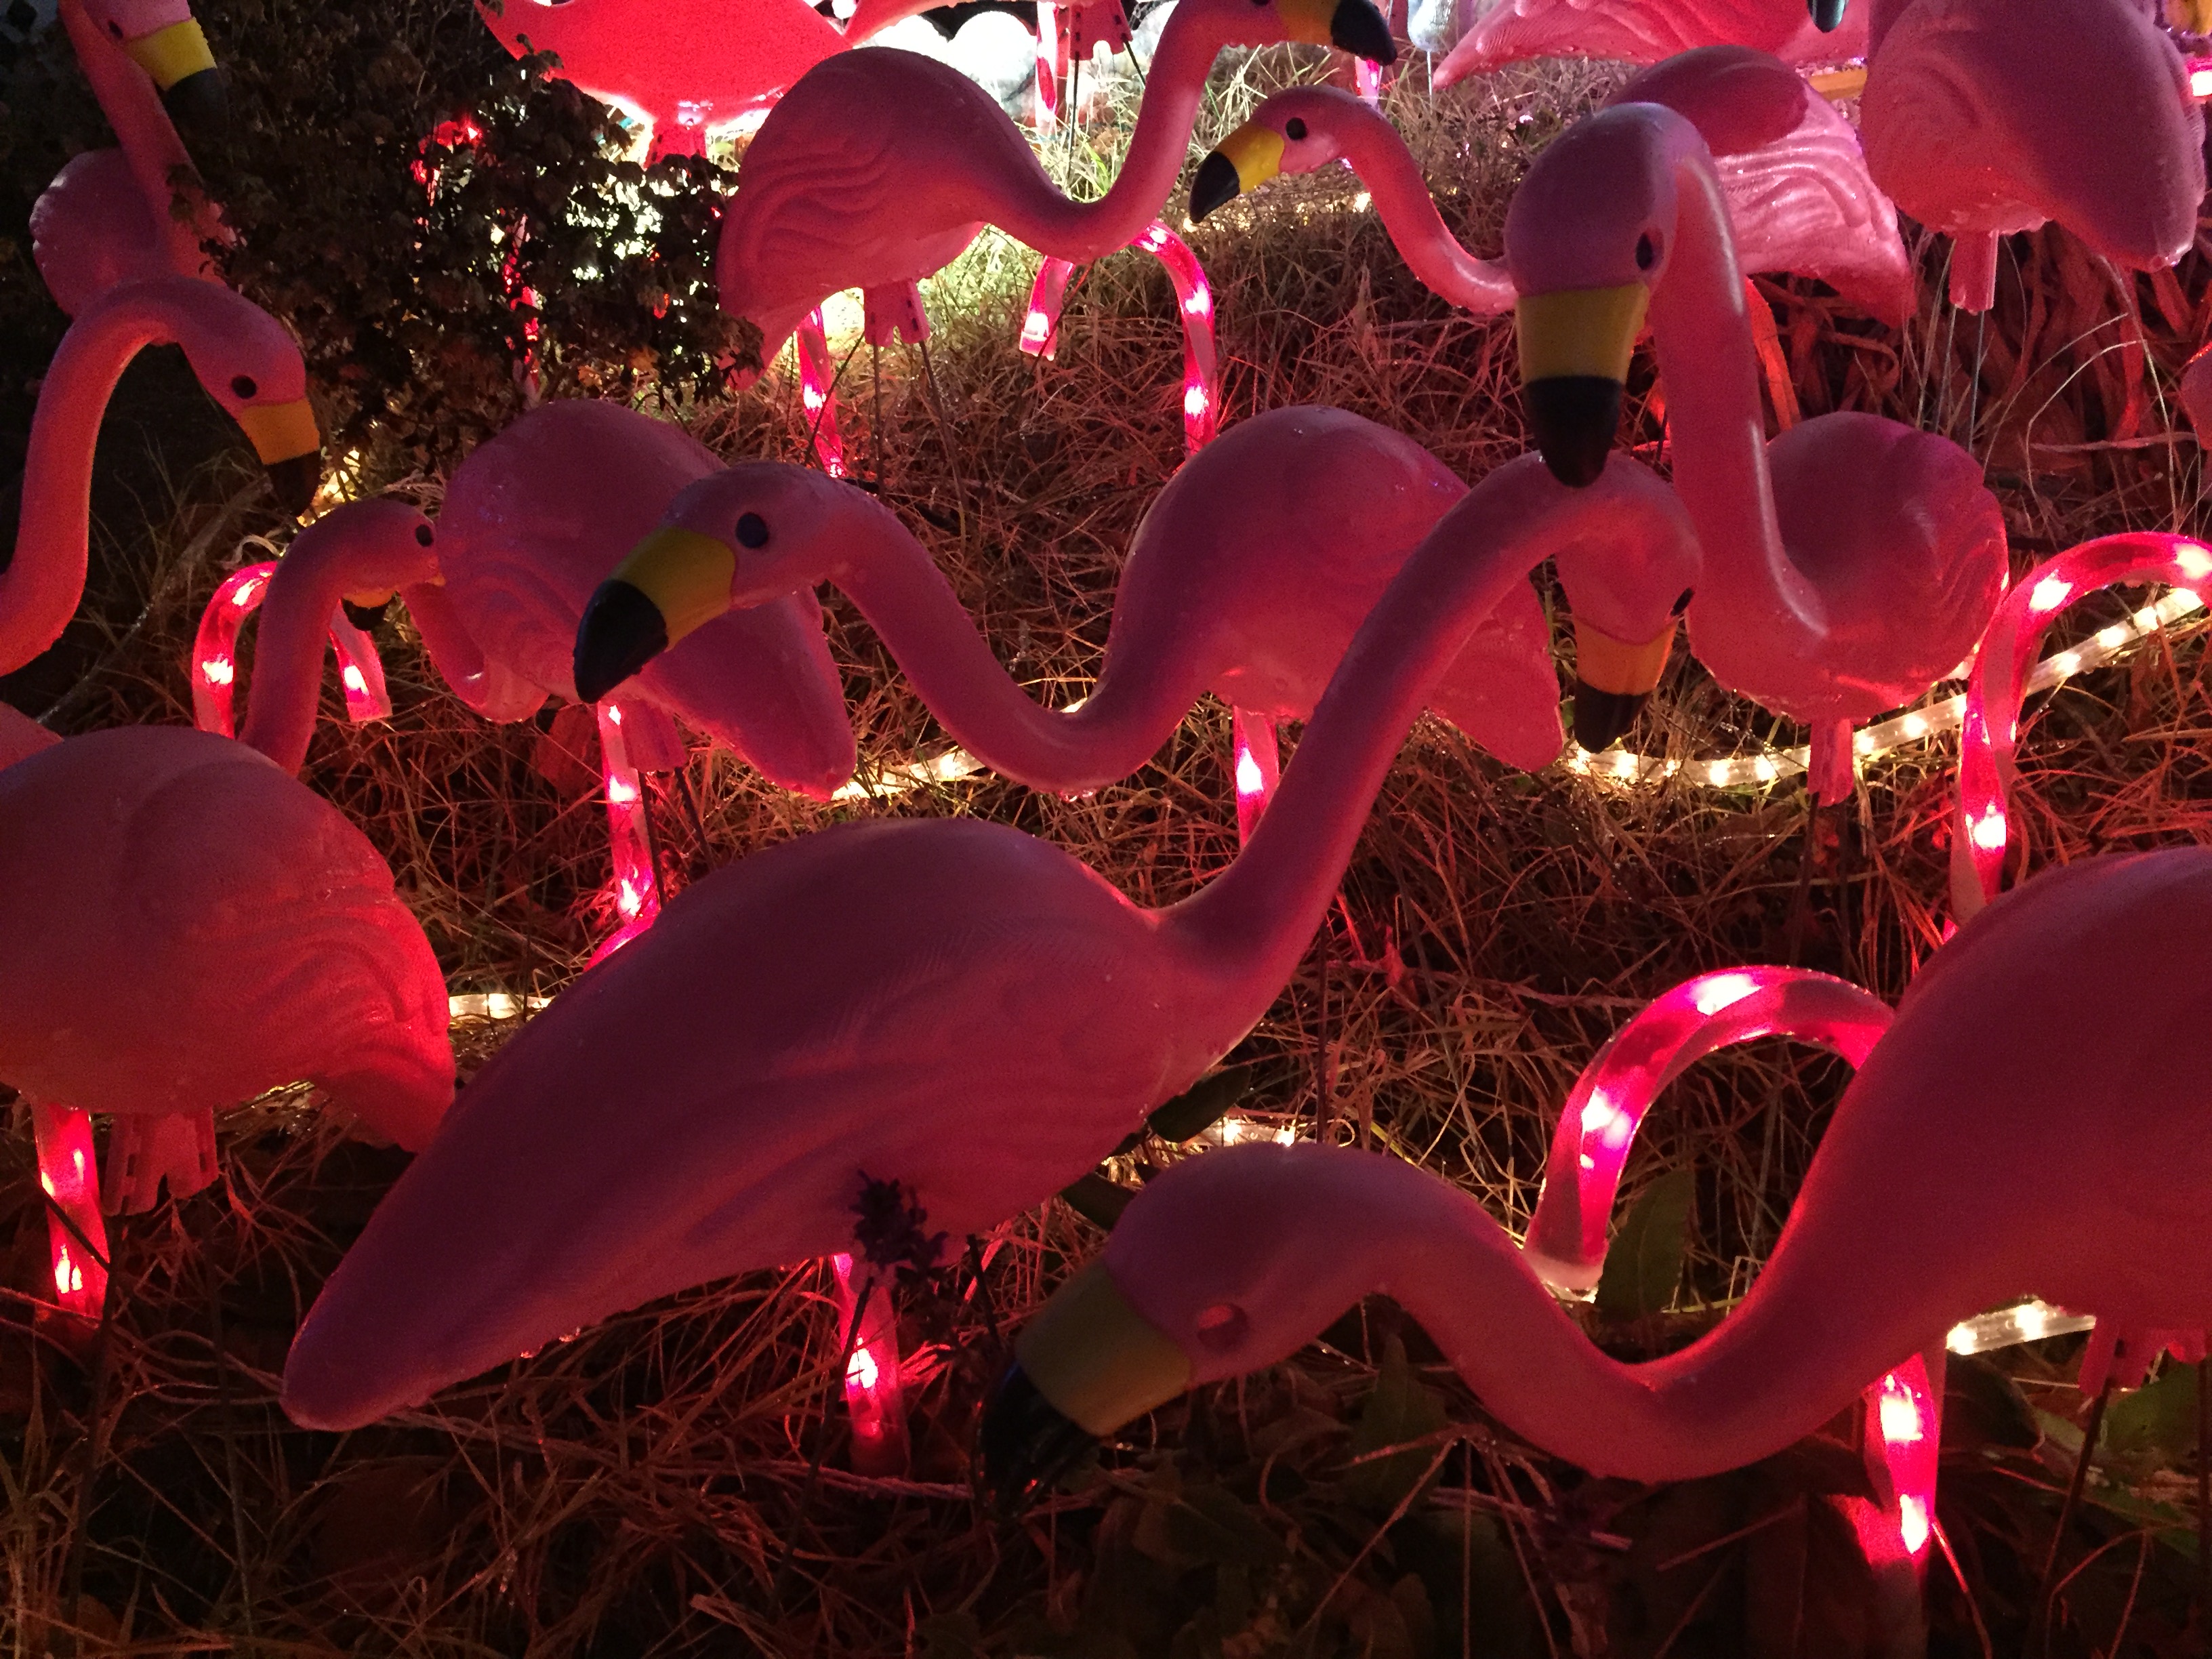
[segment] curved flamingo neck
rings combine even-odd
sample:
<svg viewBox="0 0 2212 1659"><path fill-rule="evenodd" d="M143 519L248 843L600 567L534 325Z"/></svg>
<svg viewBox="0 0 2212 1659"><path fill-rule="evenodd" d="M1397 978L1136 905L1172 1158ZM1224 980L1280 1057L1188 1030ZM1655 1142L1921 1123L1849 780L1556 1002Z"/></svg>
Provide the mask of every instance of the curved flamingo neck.
<svg viewBox="0 0 2212 1659"><path fill-rule="evenodd" d="M294 775L304 766L318 710L326 629L332 612L347 595L409 588L435 580L441 574L434 551L413 541L412 515L387 503L370 501L339 507L299 535L271 577L261 611L253 678L239 738ZM380 518L398 527L389 533Z"/></svg>
<svg viewBox="0 0 2212 1659"><path fill-rule="evenodd" d="M1445 514L1412 554L1358 630L1323 695L1263 819L1233 865L1204 890L1161 914L1163 930L1182 939L1206 973L1230 975L1264 1003L1291 975L1334 892L1389 769L1435 685L1480 623L1530 570L1573 540L1612 538L1632 549L1665 528L1654 521L1647 504L1603 479L1586 490L1571 490L1554 482L1533 454L1494 471Z"/></svg>
<svg viewBox="0 0 2212 1659"><path fill-rule="evenodd" d="M1079 264L1102 258L1132 242L1158 214L1181 174L1212 64L1224 41L1195 9L1179 9L1164 27L1153 57L1138 121L1120 171L1105 195L1095 202L1079 203L1065 195L1033 164L1008 182L1008 198L994 207L995 222L1002 230L1046 255Z"/></svg>
<svg viewBox="0 0 2212 1659"><path fill-rule="evenodd" d="M121 285L100 296L78 316L51 361L40 387L27 447L13 561L0 575L0 673L11 672L41 654L61 635L82 598L87 571L90 487L95 442L105 409L124 370L141 349L173 338L161 289L173 277Z"/></svg>
<svg viewBox="0 0 2212 1659"><path fill-rule="evenodd" d="M204 197L195 189L186 192L194 211L181 220L170 209L179 191L173 181L179 168L196 179L198 173L148 75L84 13L81 0L64 0L58 9L76 56L159 228L168 265L179 274L212 281L213 269L200 246L201 235L217 233L219 224Z"/></svg>
<svg viewBox="0 0 2212 1659"><path fill-rule="evenodd" d="M1822 609L1816 592L1790 562L1783 541L1770 480L1754 343L1724 198L1710 160L1700 148L1685 147L1674 159L1679 204L1674 246L1666 274L1651 293L1650 316L1659 371L1668 392L1669 434L1674 453L1674 483L1702 543L1706 580L1694 600L1699 614L1719 624L1717 631L1752 630L1769 644L1821 629Z"/></svg>
<svg viewBox="0 0 2212 1659"><path fill-rule="evenodd" d="M1472 1196L1414 1166L1389 1158L1314 1147L1296 1192L1306 1218L1269 1271L1272 1279L1327 1285L1332 1304L1349 1291L1388 1293L1422 1326L1491 1413L1522 1437L1597 1474L1654 1481L1688 1479L1741 1467L1783 1449L1848 1406L1870 1382L1943 1335L1942 1307L1957 1297L1954 1285L1917 1296L1890 1279L1869 1299L1863 1282L1830 1285L1790 1270L1781 1250L1744 1301L1708 1335L1680 1352L1644 1364L1626 1364L1599 1352L1543 1286L1506 1232Z"/></svg>
<svg viewBox="0 0 2212 1659"><path fill-rule="evenodd" d="M1105 669L1080 708L1069 713L1039 706L1006 672L928 553L889 509L849 487L831 486L836 502L823 522L817 574L797 572L790 587L825 579L849 596L884 641L927 708L960 743L992 769L1035 787L1073 793L1118 781L1143 765L1206 686L1195 643L1187 636L1170 637L1133 660L1109 638Z"/></svg>
<svg viewBox="0 0 2212 1659"><path fill-rule="evenodd" d="M1478 314L1491 315L1510 310L1516 295L1503 259L1484 259L1471 253L1449 230L1414 158L1385 117L1363 103L1349 102L1343 107L1337 135L1344 157L1367 188L1392 242L1421 284L1450 301Z"/></svg>

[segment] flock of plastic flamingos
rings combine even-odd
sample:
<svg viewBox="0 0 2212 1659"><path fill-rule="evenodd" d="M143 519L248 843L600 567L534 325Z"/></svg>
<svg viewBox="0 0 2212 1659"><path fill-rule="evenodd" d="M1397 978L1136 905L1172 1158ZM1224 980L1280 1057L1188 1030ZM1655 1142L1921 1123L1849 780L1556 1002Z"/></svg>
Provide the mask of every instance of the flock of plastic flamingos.
<svg viewBox="0 0 2212 1659"><path fill-rule="evenodd" d="M240 571L218 592L191 665L200 729L122 728L61 739L0 704L0 1078L20 1092L51 1203L54 1291L63 1308L96 1316L106 1283L104 1212L197 1191L217 1173L213 1111L302 1079L372 1132L417 1152L298 1334L283 1407L302 1425L371 1421L658 1296L758 1267L836 1256L855 1458L895 1466L903 1431L882 1233L915 1208L946 1239L985 1231L1088 1172L1252 1029L1291 975L1329 903L1387 769L1424 709L1516 768L1559 760L1559 684L1530 576L1553 560L1576 623L1575 736L1587 750L1616 740L1656 684L1677 629L1722 685L1805 725L1815 803L1847 797L1864 749L1855 731L1967 663L1952 908L1958 921L1896 1011L1856 987L1771 966L1703 975L1630 1022L1571 1094L1524 1244L1442 1178L1387 1158L1321 1145L1238 1146L1188 1159L1132 1203L1101 1255L1021 1333L981 1431L987 1477L1018 1494L1147 1409L1286 1356L1371 1291L1389 1291L1425 1326L1496 1415L1531 1442L1601 1474L1685 1479L1759 1459L1866 1397L1871 1502L1860 1535L1880 1562L1917 1573L1935 1528L1944 1336L1956 1323L2030 1293L2094 1320L2082 1382L2099 1401L2212 1328L2212 1083L2180 1030L2212 990L2212 849L2088 859L2000 896L2017 714L2039 643L2068 607L2112 585L2162 583L2192 595L2212 580L2212 549L2172 534L2109 537L2010 580L2005 526L1977 461L1946 439L1863 413L1791 423L1770 441L1760 403L1774 323L1746 275L1817 276L1892 323L1916 312L1898 210L1954 238L1950 299L1990 303L1999 237L2055 219L2117 265L2172 263L2191 246L2206 188L2191 61L2134 0L1504 0L1478 17L1416 13L1439 85L1519 57L1559 52L1649 64L1538 155L1514 198L1497 258L1462 246L1374 104L1328 86L1279 94L1196 168L1188 212L1200 218L1275 175L1346 163L1416 276L1453 304L1516 315L1533 451L1469 487L1401 434L1343 410L1287 407L1254 416L1213 440L1212 300L1197 264L1156 217L1175 190L1211 66L1225 47L1333 45L1370 64L1395 57L1389 21L1369 0L1179 0L1158 37L1128 159L1106 195L1078 203L990 94L942 62L861 37L918 9L873 9L842 31L798 0L509 3L495 20L517 49L550 47L586 88L695 149L708 125L758 122L722 217L717 281L773 352L797 335L817 465L726 464L675 428L611 403L535 407L459 466L434 524L410 506L364 500L301 530L285 557ZM870 495L843 483L823 373L821 306L856 287L868 339L926 338L921 285L988 223L1048 257L1024 346L1049 344L1067 268L1134 243L1177 273L1194 453L1159 495L1130 550L1092 695L1073 710L1040 706L999 662L923 547ZM122 144L77 157L41 199L33 251L55 299L74 319L41 386L14 557L0 577L0 672L54 642L84 585L93 444L126 363L149 343L178 345L304 510L319 476L301 354L275 320L222 284L206 253L222 210L192 179L173 120L203 118L222 98L208 45L179 0L62 0L62 19ZM309 744L328 638L350 713L386 714L381 671L362 623L396 595L440 673L495 722L529 716L550 696L596 708L621 930L593 964L457 1093L438 963L381 857L337 810L295 780ZM684 726L727 745L778 785L827 798L856 764L811 589L827 580L850 595L928 706L980 763L1040 790L1109 785L1144 765L1203 692L1236 709L1239 857L1200 893L1158 911L1040 840L984 821L875 821L802 836L720 868L664 905L640 815L639 770L681 767ZM1658 1092L1701 1055L1782 1033L1833 1050L1857 1067L1768 1267L1711 1334L1642 1365L1603 1356L1561 1305L1599 1273L1620 1171ZM1613 449L1631 354L1648 329L1670 422L1670 481ZM1089 0L1039 37L1127 42L1118 0ZM232 736L238 629L258 607L259 684ZM1275 724L1306 722L1292 763L1279 767ZM2212 416L2212 365L2185 395ZM88 1114L111 1116L103 1174Z"/></svg>

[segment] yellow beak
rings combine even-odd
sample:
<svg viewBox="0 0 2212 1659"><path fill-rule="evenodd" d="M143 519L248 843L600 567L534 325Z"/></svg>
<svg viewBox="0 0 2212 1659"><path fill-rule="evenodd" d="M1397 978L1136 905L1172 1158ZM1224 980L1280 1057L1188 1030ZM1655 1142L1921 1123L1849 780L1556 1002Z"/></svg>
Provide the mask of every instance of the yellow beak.
<svg viewBox="0 0 2212 1659"><path fill-rule="evenodd" d="M198 21L188 18L124 43L126 53L149 74L158 89L164 92L191 75L216 69L216 63Z"/></svg>
<svg viewBox="0 0 2212 1659"><path fill-rule="evenodd" d="M1260 123L1247 123L1232 132L1204 159L1193 179L1188 209L1193 221L1200 220L1241 193L1251 191L1278 175L1286 143L1280 134Z"/></svg>
<svg viewBox="0 0 2212 1659"><path fill-rule="evenodd" d="M321 436L309 401L303 398L280 404L249 406L240 410L236 419L265 466L315 453L319 450Z"/></svg>
<svg viewBox="0 0 2212 1659"><path fill-rule="evenodd" d="M1668 661L1677 624L1670 619L1665 629L1650 640L1638 644L1618 641L1578 619L1575 623L1577 679L1594 690L1619 696L1644 696L1655 690Z"/></svg>
<svg viewBox="0 0 2212 1659"><path fill-rule="evenodd" d="M730 608L729 595L735 572L735 556L728 546L715 538L676 526L663 526L647 535L610 579L630 584L651 600L663 618L670 646Z"/></svg>
<svg viewBox="0 0 2212 1659"><path fill-rule="evenodd" d="M1601 476L1619 425L1622 390L1649 300L1649 289L1638 282L1617 286L1523 295L1516 305L1516 325L1523 382L1523 399L1536 447L1556 478L1571 488L1587 487Z"/></svg>
<svg viewBox="0 0 2212 1659"><path fill-rule="evenodd" d="M1086 1432L1102 1437L1187 1391L1192 1368L1183 1352L1138 1313L1115 1283L1102 1261L1092 1261L1060 1288L1022 1332L1016 1343L1016 1359L1046 1401Z"/></svg>

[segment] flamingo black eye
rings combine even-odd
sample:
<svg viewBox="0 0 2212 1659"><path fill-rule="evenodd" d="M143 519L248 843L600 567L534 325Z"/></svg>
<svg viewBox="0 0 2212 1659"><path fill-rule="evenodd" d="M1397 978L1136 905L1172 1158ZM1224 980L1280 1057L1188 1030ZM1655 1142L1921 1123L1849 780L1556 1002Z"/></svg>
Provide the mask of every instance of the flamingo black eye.
<svg viewBox="0 0 2212 1659"><path fill-rule="evenodd" d="M434 532L431 526L426 525L417 526L414 532L415 538L418 544L426 548L431 546L434 541Z"/></svg>
<svg viewBox="0 0 2212 1659"><path fill-rule="evenodd" d="M1285 123L1285 131L1287 138L1292 142L1302 141L1307 137L1308 127L1302 118L1293 117Z"/></svg>
<svg viewBox="0 0 2212 1659"><path fill-rule="evenodd" d="M251 399L258 395L258 383L250 376L240 374L234 378L230 383L230 387L234 395L241 399Z"/></svg>
<svg viewBox="0 0 2212 1659"><path fill-rule="evenodd" d="M1639 236L1635 249L1635 261L1639 270L1650 270L1656 263L1658 256L1657 244L1654 237L1647 233Z"/></svg>
<svg viewBox="0 0 2212 1659"><path fill-rule="evenodd" d="M1678 618L1685 613L1692 599L1693 590L1686 587L1680 595L1673 605L1670 614Z"/></svg>
<svg viewBox="0 0 2212 1659"><path fill-rule="evenodd" d="M764 545L769 538L769 531L765 522L757 514L745 513L738 519L735 528L736 540L746 549L757 549Z"/></svg>
<svg viewBox="0 0 2212 1659"><path fill-rule="evenodd" d="M107 24L108 31L112 38L119 40L125 38L125 33L119 23L111 20Z"/></svg>

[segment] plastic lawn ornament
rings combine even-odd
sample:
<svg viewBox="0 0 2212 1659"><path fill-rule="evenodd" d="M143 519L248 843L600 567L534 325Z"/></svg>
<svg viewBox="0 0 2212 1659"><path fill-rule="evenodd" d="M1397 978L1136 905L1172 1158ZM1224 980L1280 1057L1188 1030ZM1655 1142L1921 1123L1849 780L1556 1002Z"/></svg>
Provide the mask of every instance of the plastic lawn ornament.
<svg viewBox="0 0 2212 1659"><path fill-rule="evenodd" d="M1395 1159L1310 1144L1241 1146L1182 1162L1148 1185L1119 1220L1098 1259L1061 1288L1025 1329L983 1425L987 1468L1001 1490L1024 1491L1089 1437L1107 1435L1193 1386L1250 1373L1289 1357L1367 1293L1388 1293L1421 1324L1491 1413L1514 1432L1595 1473L1651 1482L1698 1478L1766 1457L1814 1431L1889 1370L1935 1347L1955 1322L2029 1288L2099 1319L2081 1381L2089 1392L2137 1382L2163 1345L2196 1354L2212 1316L2212 1264L2197 1202L2207 1179L2198 1127L2212 1107L2212 1081L2189 1044L2142 1045L2134 1032L2185 1029L2212 985L2212 850L2194 848L2086 861L2040 875L1969 922L1923 969L1836 1109L1771 1258L1743 1301L1689 1348L1641 1365L1616 1362L1593 1346L1478 1200L1439 1177ZM1914 1444L1903 1409L1883 1403L1899 1453Z"/></svg>
<svg viewBox="0 0 2212 1659"><path fill-rule="evenodd" d="M1218 434L1220 401L1219 376L1213 325L1214 308L1211 286L1196 257L1181 239L1157 221L1144 230L1131 245L1157 256L1169 276L1176 298L1183 338L1182 407L1187 454L1194 455ZM1074 265L1069 261L1047 256L1033 286L1019 342L1023 352L1051 359L1056 356L1060 308Z"/></svg>
<svg viewBox="0 0 2212 1659"><path fill-rule="evenodd" d="M507 0L478 5L486 23L511 53L550 52L559 59L554 74L643 125L650 131L649 156L703 154L708 132L766 107L816 64L846 50L845 38L803 0L570 0L554 5L539 0Z"/></svg>
<svg viewBox="0 0 2212 1659"><path fill-rule="evenodd" d="M1839 64L1865 54L1868 33L1866 5L1852 4L1832 32L1824 32L1809 15L1804 0L1501 0L1474 20L1471 0L1457 0L1429 25L1425 46L1432 51L1449 38L1457 40L1434 70L1434 82L1439 89L1472 75L1532 57L1582 57L1650 64L1686 51L1717 44L1749 46L1798 66Z"/></svg>
<svg viewBox="0 0 2212 1659"><path fill-rule="evenodd" d="M530 718L550 696L576 701L568 665L583 604L623 551L643 536L679 489L720 470L718 459L679 428L610 402L563 399L532 410L470 454L450 479L434 537L349 505L334 509L296 541L268 586L310 641L343 598L377 603L397 592L407 606L434 665L457 696L484 718L505 723ZM841 683L826 652L818 605L796 595L714 621L688 648L672 652L635 680L602 689L599 730L604 795L614 852L612 949L649 924L660 902L641 771L682 769L688 759L677 718L722 742L779 786L823 799L852 773L855 754ZM281 761L296 765L312 730L304 722L270 744Z"/></svg>
<svg viewBox="0 0 2212 1659"><path fill-rule="evenodd" d="M277 564L272 561L242 567L217 586L197 629L190 666L195 726L226 737L234 735L233 705L239 670L237 643L243 625L260 606ZM389 718L392 711L381 662L368 634L348 617L343 609L333 610L326 627L338 663L341 686L349 720L360 724Z"/></svg>
<svg viewBox="0 0 2212 1659"><path fill-rule="evenodd" d="M1895 208L1870 181L1850 124L1784 63L1747 48L1717 46L1683 54L1633 76L1608 103L1654 102L1673 108L1696 126L1712 154L1741 271L1790 271L1820 277L1869 314L1900 325L1915 308L1914 276L1897 228ZM1361 178L1391 240L1420 282L1454 304L1485 316L1509 310L1516 297L1504 259L1485 259L1468 252L1446 228L1417 162L1387 118L1341 90L1316 86L1276 93L1202 161L1191 187L1191 216L1199 219L1279 173L1310 173L1341 159Z"/></svg>
<svg viewBox="0 0 2212 1659"><path fill-rule="evenodd" d="M2140 270L2172 264L2191 246L2206 185L2203 119L2175 46L2138 0L1891 0L1874 11L1860 122L1871 173L1907 215L1955 238L1948 279L1952 302L1970 311L1986 311L1994 295L1998 237L2055 220L2114 264Z"/></svg>
<svg viewBox="0 0 2212 1659"><path fill-rule="evenodd" d="M1918 698L1968 654L2002 595L2008 571L2004 521L1972 456L1950 441L1863 412L1824 415L1764 441L1753 341L1730 233L1711 154L1688 120L1662 106L1638 103L1600 112L1570 129L1537 159L1509 210L1504 245L1516 285L1523 387L1536 444L1558 477L1572 483L1599 475L1615 434L1629 356L1647 309L1668 404L1674 483L1705 549L1705 569L1686 607L1691 647L1719 684L1814 728L1808 782L1816 802L1840 800L1853 789L1853 726ZM1585 674L1576 697L1576 737L1595 751L1626 730L1663 665L1664 652L1624 640L1607 681Z"/></svg>
<svg viewBox="0 0 2212 1659"><path fill-rule="evenodd" d="M917 283L957 257L989 222L1047 254L1082 264L1127 245L1159 211L1179 172L1210 65L1223 47L1302 39L1391 55L1387 23L1366 0L1181 0L1161 36L1127 159L1107 196L1094 203L1073 203L1051 183L1013 121L972 81L932 58L890 48L840 54L814 67L772 110L748 149L738 190L725 206L716 270L724 309L758 325L766 362L827 295L856 287L864 290L867 338L878 344L925 338L928 326Z"/></svg>
<svg viewBox="0 0 2212 1659"><path fill-rule="evenodd" d="M86 580L90 487L94 444L103 411L125 368L146 345L181 344L197 377L248 436L270 472L280 500L306 505L319 473L319 436L306 397L306 372L297 348L274 319L224 288L170 275L119 284L98 296L69 328L41 382L29 438L14 560L0 575L0 673L11 672L40 654L58 638L76 611Z"/></svg>
<svg viewBox="0 0 2212 1659"><path fill-rule="evenodd" d="M288 1360L283 1401L296 1422L329 1426L367 1422L614 1311L731 1273L854 1249L856 1206L869 1190L894 1187L941 1237L981 1231L1084 1175L1153 1108L1195 1081L1259 1019L1306 950L1398 747L1475 625L1560 546L1584 539L1651 562L1688 533L1667 491L1627 467L1589 491L1566 491L1529 457L1493 472L1440 520L1361 625L1250 843L1225 872L1178 906L1144 910L1066 854L1006 826L962 818L880 819L799 837L722 868L676 896L652 930L562 995L476 1075L434 1145L403 1174L307 1316Z"/></svg>
<svg viewBox="0 0 2212 1659"><path fill-rule="evenodd" d="M1438 460L1401 434L1340 410L1293 406L1237 425L1180 468L1146 514L1121 574L1103 669L1079 708L1041 706L1001 667L927 551L877 498L807 469L772 463L744 463L690 489L594 599L577 638L576 685L586 696L638 670L663 641L682 641L688 623L831 581L854 600L940 723L983 763L1032 787L1073 794L1116 782L1143 766L1209 690L1254 722L1310 718L1363 618L1465 488ZM1561 745L1557 681L1540 607L1525 582L1506 591L1429 693L1429 705L1510 764L1534 771L1556 758ZM1685 538L1643 542L1663 553L1620 603L1664 617L1694 559ZM1611 605L1634 563L1626 552L1591 543L1570 595L1577 605ZM1618 488L1639 500L1668 495L1664 486L1629 462Z"/></svg>
<svg viewBox="0 0 2212 1659"><path fill-rule="evenodd" d="M227 99L222 78L202 28L185 0L63 0L63 14L76 10L99 36L145 74L170 117L188 127L219 124L227 115ZM74 24L70 31L82 58L86 46Z"/></svg>
<svg viewBox="0 0 2212 1659"><path fill-rule="evenodd" d="M2051 558L2021 579L1999 607L1980 645L1970 678L1961 736L1957 811L1951 842L1951 890L1954 912L1961 921L1976 914L2000 891L2011 834L2007 800L2014 778L2020 711L2040 641L2057 618L2082 599L2112 586L2158 582L2175 588L2164 607L2149 607L2133 620L2139 629L2156 625L2167 612L2184 615L2212 585L2212 550L2191 538L2163 533L2129 532L2094 539ZM2114 624L2095 642L2115 645L2125 630ZM2054 665L2063 671L2071 666L2062 652Z"/></svg>

